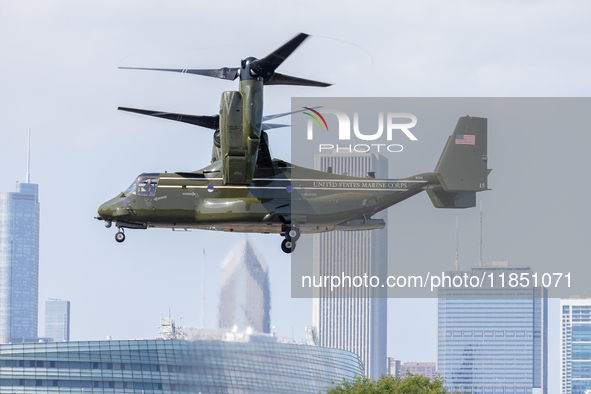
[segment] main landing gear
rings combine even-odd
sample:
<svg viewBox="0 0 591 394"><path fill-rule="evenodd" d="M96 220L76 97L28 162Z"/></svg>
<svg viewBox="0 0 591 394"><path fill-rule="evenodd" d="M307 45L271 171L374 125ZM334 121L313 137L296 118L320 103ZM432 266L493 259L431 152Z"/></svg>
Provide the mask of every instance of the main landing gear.
<svg viewBox="0 0 591 394"><path fill-rule="evenodd" d="M281 248L284 253L290 254L295 250L296 246L296 242L300 237L301 233L298 227L292 225L292 226L285 228L285 239L282 241Z"/></svg>

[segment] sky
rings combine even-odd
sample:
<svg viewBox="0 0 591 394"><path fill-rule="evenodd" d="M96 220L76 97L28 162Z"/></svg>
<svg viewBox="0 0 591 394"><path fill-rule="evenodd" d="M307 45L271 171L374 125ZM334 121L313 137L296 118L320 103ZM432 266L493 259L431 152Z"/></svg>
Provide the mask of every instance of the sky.
<svg viewBox="0 0 591 394"><path fill-rule="evenodd" d="M0 191L14 191L16 181L26 181L27 128L31 130L31 181L40 185L41 218L39 335L43 335L44 301L51 297L71 300L73 340L148 338L156 337L160 313L182 319L182 325L199 325L204 313L206 326L216 326L219 265L240 235L201 231L175 232L164 230L128 231L124 244L114 242L115 231L94 220L98 206L124 189L142 172L189 171L204 167L210 160L211 132L188 125L119 112L118 105L191 114L216 114L221 91L238 89L236 83L190 75L124 70L120 66L188 68L237 67L240 59L248 56L263 57L301 31L313 35L278 69L281 73L334 83L328 88L270 86L265 89L265 115L289 111L291 97L586 97L591 87L588 18L591 5L582 1L364 1L362 5L339 1L285 3L271 2L103 1L99 3L69 1L0 1ZM558 130L552 135L540 135L542 143L529 145L527 161L511 161L528 176L536 171L532 164L547 157L557 164L552 176L570 175L568 184L537 177L532 196L517 195L515 199L531 198L539 204L538 219L529 227L499 220L502 204L512 203L506 178L493 178L485 206L498 208L488 226L485 218L484 261L507 259L524 265L534 245L554 245L553 256L560 258L559 232L566 227L577 245L566 245L567 258L588 260L588 231L585 200L590 188L582 178L589 137L583 130ZM436 308L434 300L396 300L389 302L388 355L404 361L434 361L436 357ZM269 264L272 292L272 323L280 335L302 340L305 326L311 322L311 300L291 299L289 287L290 259L279 250L280 238L275 235L251 235L251 240ZM408 231L395 220L429 223L434 211L425 195L401 211L391 207L389 226L403 244ZM274 156L290 160L289 129L280 129L270 136ZM463 214L462 231L472 245L478 228L477 209ZM202 263L206 263L206 311L200 305ZM508 157L488 151L492 168L501 166ZM504 228L517 228L530 238L503 237ZM447 245L438 255L453 262L454 245ZM557 365L550 365L551 381L555 382ZM495 199L495 185L507 193ZM453 232L454 215L444 218ZM474 246L464 253L477 259ZM426 159L430 171L434 159ZM557 353L557 341L549 345Z"/></svg>

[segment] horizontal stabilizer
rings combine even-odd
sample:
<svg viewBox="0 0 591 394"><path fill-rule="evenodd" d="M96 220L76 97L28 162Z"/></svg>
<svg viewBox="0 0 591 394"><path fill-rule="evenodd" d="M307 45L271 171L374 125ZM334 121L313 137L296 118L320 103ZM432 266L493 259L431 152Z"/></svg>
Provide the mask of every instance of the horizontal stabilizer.
<svg viewBox="0 0 591 394"><path fill-rule="evenodd" d="M441 189L436 189L432 190L427 190L427 193L433 204L437 208L468 208L476 206L476 192L447 192Z"/></svg>

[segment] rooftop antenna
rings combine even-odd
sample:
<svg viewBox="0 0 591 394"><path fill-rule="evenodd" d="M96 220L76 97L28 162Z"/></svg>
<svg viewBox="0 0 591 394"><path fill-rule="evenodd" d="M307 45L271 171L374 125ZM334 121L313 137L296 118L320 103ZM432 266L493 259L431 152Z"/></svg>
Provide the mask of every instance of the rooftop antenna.
<svg viewBox="0 0 591 394"><path fill-rule="evenodd" d="M455 271L459 271L459 234L458 236L459 230L459 219L457 215L456 218L456 249L455 260L454 269Z"/></svg>
<svg viewBox="0 0 591 394"><path fill-rule="evenodd" d="M483 234L482 229L482 199L480 202L480 235L479 254L479 259L478 266L481 267L482 267L482 234Z"/></svg>
<svg viewBox="0 0 591 394"><path fill-rule="evenodd" d="M28 130L28 142L27 161L27 170L26 183L30 183L30 127Z"/></svg>
<svg viewBox="0 0 591 394"><path fill-rule="evenodd" d="M202 266L202 271L201 292L202 309L201 318L201 327L205 329L205 306L206 308L205 299L205 273L206 257L206 253L204 248L203 247Z"/></svg>

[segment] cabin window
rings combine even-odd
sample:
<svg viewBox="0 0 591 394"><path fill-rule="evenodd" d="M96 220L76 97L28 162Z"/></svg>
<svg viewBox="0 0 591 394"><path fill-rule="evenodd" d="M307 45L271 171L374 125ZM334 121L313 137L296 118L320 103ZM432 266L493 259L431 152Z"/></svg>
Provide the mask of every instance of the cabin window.
<svg viewBox="0 0 591 394"><path fill-rule="evenodd" d="M158 182L158 177L152 177L140 176L137 180L137 194L140 196L155 196Z"/></svg>

